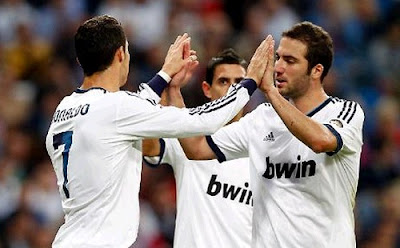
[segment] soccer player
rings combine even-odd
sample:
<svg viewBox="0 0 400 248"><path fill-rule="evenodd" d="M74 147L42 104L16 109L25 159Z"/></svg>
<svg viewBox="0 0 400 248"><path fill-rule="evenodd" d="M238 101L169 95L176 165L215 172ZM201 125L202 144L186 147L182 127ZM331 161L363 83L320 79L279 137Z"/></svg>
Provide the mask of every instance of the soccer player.
<svg viewBox="0 0 400 248"><path fill-rule="evenodd" d="M252 195L250 187L249 163L248 158L235 159L221 164L216 160L202 161L189 160L184 153L177 139L161 139L159 140L143 140L143 154L153 157L144 157L145 162L153 166L157 166L162 163L170 164L174 171L177 190L177 213L174 237L174 248L192 247L217 248L223 247L238 248L250 247L251 241ZM212 100L217 99L225 95L231 85L238 83L245 77L247 63L232 49L227 49L211 59L206 67L206 81L201 82L204 95ZM232 122L239 120L244 113L240 111L232 120Z"/></svg>
<svg viewBox="0 0 400 248"><path fill-rule="evenodd" d="M250 156L250 173L254 202L252 247L319 247L355 247L354 218L353 211L357 186L362 144L362 130L364 118L363 110L358 103L326 95L323 86L323 81L331 66L333 58L333 43L329 34L320 27L309 22L300 22L282 34L282 38L276 52L275 66L272 65L274 60L273 56L268 57L269 63L260 88L269 100L236 122L224 127L208 138L192 139L181 139L182 145L188 157L192 159L210 159L217 158L221 161Z"/></svg>
<svg viewBox="0 0 400 248"><path fill-rule="evenodd" d="M247 79L230 88L226 96L209 104L193 109L181 109L174 107L161 107L155 104L171 78L181 77L196 60L195 55L190 49L190 39L187 34L178 37L169 49L162 70L147 84L142 84L140 93L121 91L120 87L125 84L129 70L130 57L127 40L120 23L114 18L107 16L99 16L88 20L79 27L75 35L75 47L78 60L84 72L84 78L81 87L61 101L56 109L46 137L46 147L54 168L65 214L65 222L60 228L53 243L53 247L129 247L136 239L139 220L139 204L138 195L141 175L142 157L142 139L152 137L177 137L214 132L235 116L248 100L251 94L260 82L268 62L262 59L267 53L273 52L271 36L267 37L256 50L248 69Z"/></svg>

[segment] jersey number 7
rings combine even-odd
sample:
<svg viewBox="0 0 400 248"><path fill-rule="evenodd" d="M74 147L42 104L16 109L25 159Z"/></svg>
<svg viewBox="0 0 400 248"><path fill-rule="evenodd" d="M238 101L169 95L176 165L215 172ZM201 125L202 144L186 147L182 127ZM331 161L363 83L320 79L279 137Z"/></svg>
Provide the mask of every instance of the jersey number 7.
<svg viewBox="0 0 400 248"><path fill-rule="evenodd" d="M72 143L72 136L73 132L71 131L67 131L54 135L53 138L53 145L54 149L58 149L59 146L63 144L65 145L64 147L64 151L62 152L63 160L63 173L64 179L63 186L63 190L67 198L71 197L70 196L69 191L67 188L68 179L67 176L67 171L69 155L69 151L71 147Z"/></svg>

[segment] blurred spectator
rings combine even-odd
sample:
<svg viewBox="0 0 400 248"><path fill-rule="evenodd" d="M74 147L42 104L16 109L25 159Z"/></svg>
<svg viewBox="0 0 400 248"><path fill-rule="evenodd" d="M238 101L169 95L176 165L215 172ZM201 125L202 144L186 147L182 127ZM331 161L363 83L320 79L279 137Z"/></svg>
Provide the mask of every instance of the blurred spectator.
<svg viewBox="0 0 400 248"><path fill-rule="evenodd" d="M18 175L18 169L15 164L8 160L3 157L0 161L0 223L6 219L18 208L20 203L21 188L21 181Z"/></svg>
<svg viewBox="0 0 400 248"><path fill-rule="evenodd" d="M369 45L368 49L371 61L374 61L375 69L379 79L374 86L379 90L386 94L394 94L398 99L400 96L400 56L400 3L399 3L397 8L394 8L394 10L388 19L389 20L385 26L384 24L384 30L382 34L375 37Z"/></svg>
<svg viewBox="0 0 400 248"><path fill-rule="evenodd" d="M359 235L359 243L358 247L365 248L393 248L400 247L400 197L399 199L400 191L400 180L398 179L386 185L375 198L370 200L377 202L380 209L379 213L375 217L374 225L370 226L365 226L366 229L370 229L367 235ZM372 224L371 222L364 224Z"/></svg>
<svg viewBox="0 0 400 248"><path fill-rule="evenodd" d="M69 25L69 24L83 19L87 15L85 12L86 7L85 0L48 0L47 3L37 8L37 12L38 18L36 18L37 23L34 25L34 29L38 36L45 40L54 42L59 32L59 27Z"/></svg>
<svg viewBox="0 0 400 248"><path fill-rule="evenodd" d="M0 120L4 122L5 125L10 126L16 126L20 125L27 120L29 111L31 111L32 104L36 93L35 87L28 81L23 81L18 78L17 74L14 67L7 65L0 69L0 85L1 89L0 94Z"/></svg>
<svg viewBox="0 0 400 248"><path fill-rule="evenodd" d="M62 223L64 215L61 205L61 201L60 196L54 175L54 172L50 161L46 160L38 163L32 172L28 180L26 180L23 186L22 197L22 204L34 214L42 226L50 228L58 227Z"/></svg>
<svg viewBox="0 0 400 248"><path fill-rule="evenodd" d="M266 15L266 19L264 25L264 35L271 34L275 39L277 44L279 44L281 33L287 29L291 27L296 23L300 21L299 16L295 13L293 9L288 6L286 0L277 1L273 0L262 0L260 6L263 10L264 14Z"/></svg>
<svg viewBox="0 0 400 248"><path fill-rule="evenodd" d="M134 43L139 50L146 50L150 47L164 38L167 29L167 25L169 2L168 0L134 0L130 1L122 0L107 0L99 6L98 14L108 14L114 16L122 23L127 33L128 38L131 43Z"/></svg>
<svg viewBox="0 0 400 248"><path fill-rule="evenodd" d="M6 44L6 43L14 41L16 37L16 31L18 26L22 24L26 24L31 23L34 19L35 14L34 10L26 1L22 0L2 0L0 3L0 43Z"/></svg>
<svg viewBox="0 0 400 248"><path fill-rule="evenodd" d="M37 224L34 218L33 214L25 209L19 209L13 213L9 218L6 223L5 229L4 233L7 246L11 248L30 248L30 240L34 234L34 232L37 228Z"/></svg>
<svg viewBox="0 0 400 248"><path fill-rule="evenodd" d="M4 62L9 66L15 69L16 76L21 79L29 79L34 80L39 79L48 65L49 60L51 52L51 48L50 44L45 41L38 38L32 33L30 25L26 24L19 24L16 29L16 38L13 42L9 42L4 49Z"/></svg>

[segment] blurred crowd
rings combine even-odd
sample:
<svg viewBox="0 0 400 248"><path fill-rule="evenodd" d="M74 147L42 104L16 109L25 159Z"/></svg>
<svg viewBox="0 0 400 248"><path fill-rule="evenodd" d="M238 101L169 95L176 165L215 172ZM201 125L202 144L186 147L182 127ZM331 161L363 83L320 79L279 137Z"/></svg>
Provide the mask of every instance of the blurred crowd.
<svg viewBox="0 0 400 248"><path fill-rule="evenodd" d="M0 0L0 248L49 248L59 226L63 223L63 214L55 176L44 146L44 139L55 108L61 99L79 86L83 76L75 58L73 36L79 24L93 15L108 14L117 18L124 26L130 43L131 63L130 74L125 89L135 91L140 83L148 81L162 66L169 44L173 42L178 34L188 32L192 38L192 48L196 50L201 63L192 80L183 90L186 105L191 108L205 102L200 83L205 77L205 65L210 58L225 48L232 47L248 61L261 40L270 33L279 41L280 33L299 21L308 20L324 27L333 36L335 47L335 58L333 68L324 82L328 94L358 101L363 106L366 116L364 131L364 142L355 212L358 248L400 248L400 26L400 1L390 0L218 0ZM144 166L141 187L141 224L136 248L166 248L172 246L176 208L175 201L175 184L171 169L167 166L155 169ZM247 113L266 99L257 91L246 108Z"/></svg>

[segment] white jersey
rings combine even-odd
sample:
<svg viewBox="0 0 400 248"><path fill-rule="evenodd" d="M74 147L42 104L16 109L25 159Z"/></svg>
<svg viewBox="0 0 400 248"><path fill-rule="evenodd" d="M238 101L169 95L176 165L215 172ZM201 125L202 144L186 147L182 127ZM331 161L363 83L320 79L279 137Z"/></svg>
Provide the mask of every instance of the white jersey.
<svg viewBox="0 0 400 248"><path fill-rule="evenodd" d="M140 94L122 91L109 92L101 88L93 88L86 91L78 90L61 101L56 110L46 138L46 147L56 173L59 190L62 197L62 206L65 213L65 222L60 228L53 243L53 247L128 247L136 240L139 220L139 201L138 196L141 176L142 156L142 139L148 137L173 137L194 135L213 132L231 119L246 103L249 99L248 87L254 89L255 83L251 80L246 80L241 84L232 87L226 97L194 109L181 109L173 107L162 107L153 103L161 98L146 84Z"/></svg>
<svg viewBox="0 0 400 248"><path fill-rule="evenodd" d="M223 247L236 248L245 248L251 246L252 193L250 187L249 162L248 158L242 158L220 163L216 160L200 161L189 160L186 156L180 144L177 139L164 139L161 148L161 152L160 163L166 163L171 165L174 171L176 181L177 193L177 213L174 240L174 248L219 248Z"/></svg>
<svg viewBox="0 0 400 248"><path fill-rule="evenodd" d="M213 135L209 145L216 151L220 161L246 156L250 156L250 170L254 201L253 228L253 247L260 247L288 248L293 247L344 248L355 247L354 220L353 210L358 181L364 114L362 109L357 103L336 98L329 98L317 108L307 115L314 120L326 125L337 138L338 144L337 152L317 154L291 134L271 105L266 103L247 115L239 121L223 128Z"/></svg>

